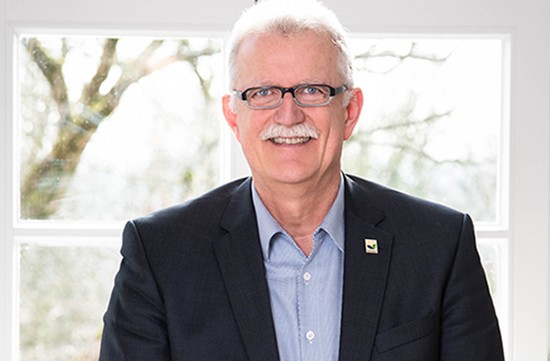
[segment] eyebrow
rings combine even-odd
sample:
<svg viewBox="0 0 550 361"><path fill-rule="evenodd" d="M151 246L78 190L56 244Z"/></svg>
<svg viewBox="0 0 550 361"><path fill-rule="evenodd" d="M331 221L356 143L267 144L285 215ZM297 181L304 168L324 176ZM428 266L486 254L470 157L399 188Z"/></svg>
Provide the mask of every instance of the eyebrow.
<svg viewBox="0 0 550 361"><path fill-rule="evenodd" d="M303 79L300 81L288 86L289 87L291 87L303 84L330 84L328 83L330 82L321 80L318 78L315 79L311 78L309 79ZM276 86L283 87L288 87L278 84L273 83L275 82L269 81L261 81L258 83L255 84L257 85L252 85L246 88L253 87Z"/></svg>

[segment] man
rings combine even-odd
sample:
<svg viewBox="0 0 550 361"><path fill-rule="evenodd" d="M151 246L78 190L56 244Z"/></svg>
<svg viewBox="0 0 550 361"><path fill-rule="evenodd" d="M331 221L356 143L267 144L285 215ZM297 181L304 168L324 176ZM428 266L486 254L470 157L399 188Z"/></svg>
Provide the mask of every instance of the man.
<svg viewBox="0 0 550 361"><path fill-rule="evenodd" d="M100 360L249 360L266 361L273 360L472 361L504 360L496 316L476 249L472 223L468 216L340 172L342 145L352 134L363 104L363 93L353 85L345 32L333 13L313 0L301 1L265 0L244 13L233 29L230 53L230 94L223 97L223 112L250 165L252 178L234 181L189 202L128 223L123 233L123 259L106 315Z"/></svg>

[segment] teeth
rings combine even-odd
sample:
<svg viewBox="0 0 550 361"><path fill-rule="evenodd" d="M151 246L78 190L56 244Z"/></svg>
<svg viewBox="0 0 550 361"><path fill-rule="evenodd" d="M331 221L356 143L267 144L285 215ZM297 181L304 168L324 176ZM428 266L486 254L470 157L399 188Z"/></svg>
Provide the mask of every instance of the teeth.
<svg viewBox="0 0 550 361"><path fill-rule="evenodd" d="M290 145L301 144L305 143L311 139L310 137L289 138L285 137L276 137L271 139L274 143L279 144L285 144Z"/></svg>

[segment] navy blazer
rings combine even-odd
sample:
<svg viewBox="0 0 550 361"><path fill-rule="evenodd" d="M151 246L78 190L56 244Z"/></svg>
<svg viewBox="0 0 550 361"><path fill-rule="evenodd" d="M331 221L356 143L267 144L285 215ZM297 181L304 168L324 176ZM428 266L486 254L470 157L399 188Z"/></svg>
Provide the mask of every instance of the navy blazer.
<svg viewBox="0 0 550 361"><path fill-rule="evenodd" d="M189 361L274 361L279 359L255 214L251 197L251 179L232 182L189 202L128 223L123 232L122 260L104 322L100 360ZM472 222L468 216L448 208L415 198L356 177L345 175L345 257L340 349L340 361L500 361L504 359L499 328L485 277L476 248ZM377 240L379 254L370 254L365 251L365 238Z"/></svg>

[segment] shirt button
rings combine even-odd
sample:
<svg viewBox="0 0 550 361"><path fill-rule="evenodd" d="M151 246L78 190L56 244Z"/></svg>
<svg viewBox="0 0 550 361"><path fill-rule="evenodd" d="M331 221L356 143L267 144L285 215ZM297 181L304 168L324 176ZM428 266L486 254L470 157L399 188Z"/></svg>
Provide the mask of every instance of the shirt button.
<svg viewBox="0 0 550 361"><path fill-rule="evenodd" d="M310 273L309 272L305 272L303 275L303 279L307 282L309 282L310 281L312 277Z"/></svg>
<svg viewBox="0 0 550 361"><path fill-rule="evenodd" d="M311 330L306 333L306 337L309 342L312 343L315 337L315 333Z"/></svg>

